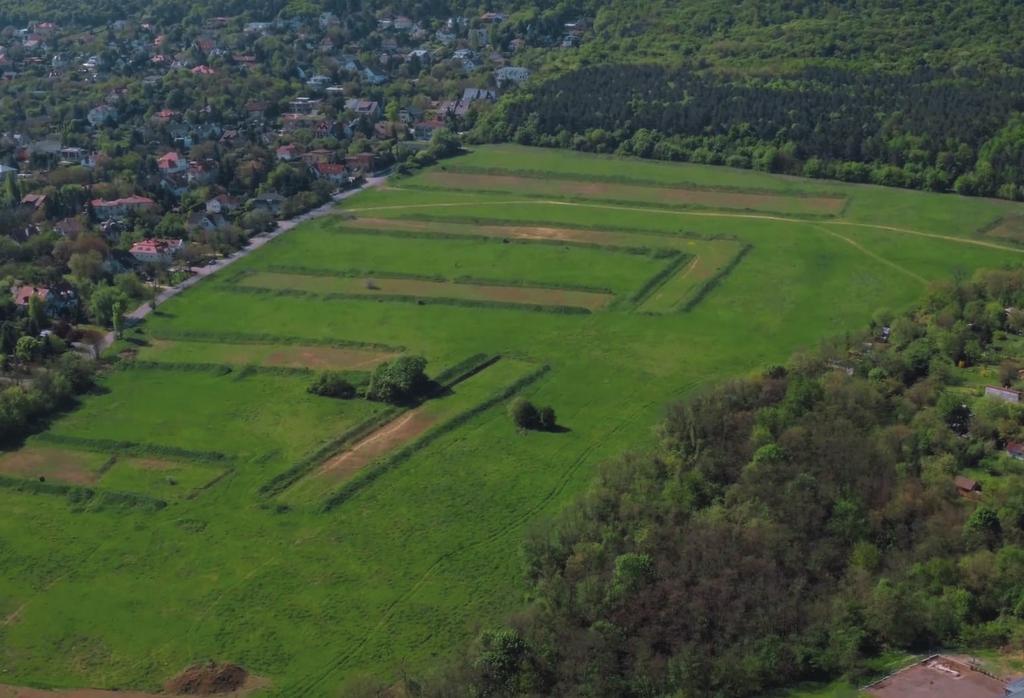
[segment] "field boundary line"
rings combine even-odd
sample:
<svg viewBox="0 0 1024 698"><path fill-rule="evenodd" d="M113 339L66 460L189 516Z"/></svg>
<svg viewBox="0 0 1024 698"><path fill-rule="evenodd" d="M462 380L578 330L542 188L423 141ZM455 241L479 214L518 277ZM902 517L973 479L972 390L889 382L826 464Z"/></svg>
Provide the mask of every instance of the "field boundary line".
<svg viewBox="0 0 1024 698"><path fill-rule="evenodd" d="M222 452L193 450L144 442L123 441L54 434L47 431L33 437L36 441L89 451L104 453L114 453L143 458L157 456L185 462L213 462L218 463L233 460Z"/></svg>
<svg viewBox="0 0 1024 698"><path fill-rule="evenodd" d="M366 301L386 303L401 303L422 306L436 305L473 308L483 308L530 312L537 312L570 315L590 315L594 311L584 306L576 306L553 304L520 303L488 300L467 299L439 296L421 296L405 294L376 294L331 292L325 293L286 288L280 289L252 286L226 286L222 291L231 293L288 297L316 298L326 301Z"/></svg>
<svg viewBox="0 0 1024 698"><path fill-rule="evenodd" d="M805 190L783 191L760 188L743 188L726 186L704 185L693 182L668 183L660 180L580 173L558 172L551 172L539 170L492 167L484 167L462 164L457 161L446 163L445 171L453 173L501 175L514 176L535 179L550 179L570 181L599 182L617 184L633 184L668 189L686 189L711 192L766 195L781 197L847 199L851 198L838 191L830 191L814 192Z"/></svg>

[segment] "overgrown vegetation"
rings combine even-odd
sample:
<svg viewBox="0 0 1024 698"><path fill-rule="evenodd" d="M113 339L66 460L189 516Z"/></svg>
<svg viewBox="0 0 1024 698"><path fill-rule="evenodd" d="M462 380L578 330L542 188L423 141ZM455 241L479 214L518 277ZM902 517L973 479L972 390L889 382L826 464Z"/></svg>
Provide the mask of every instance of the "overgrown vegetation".
<svg viewBox="0 0 1024 698"><path fill-rule="evenodd" d="M483 633L466 662L426 694L447 695L457 685L473 695L658 695L755 696L792 681L859 673L868 659L888 650L922 652L937 647L1024 647L1024 467L1006 452L1007 445L1024 439L1024 406L969 390L982 366L994 368L1012 386L1021 381L1005 354L1024 348L1008 319L1024 302L1024 270L991 271L933 286L924 305L893 320L882 310L868 333L832 343L759 375L722 384L669 409L655 451L627 455L605 466L590 490L550 524L538 528L525 542L527 569L535 600L530 612L512 619L509 627ZM953 478L966 474L984 481L980 496L959 494ZM530 412L528 403L517 401L514 414Z"/></svg>

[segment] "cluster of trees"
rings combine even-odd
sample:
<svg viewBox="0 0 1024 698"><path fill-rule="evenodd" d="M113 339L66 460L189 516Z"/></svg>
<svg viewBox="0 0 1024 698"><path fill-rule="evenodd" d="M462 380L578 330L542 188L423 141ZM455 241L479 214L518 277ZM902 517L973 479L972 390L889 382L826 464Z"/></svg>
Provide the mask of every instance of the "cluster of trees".
<svg viewBox="0 0 1024 698"><path fill-rule="evenodd" d="M0 443L9 444L27 435L41 419L61 409L67 408L75 396L88 390L93 386L94 370L92 363L73 353L64 353L34 375L28 384L8 387L0 391ZM28 337L22 339L39 342ZM19 342L19 351L23 348Z"/></svg>
<svg viewBox="0 0 1024 698"><path fill-rule="evenodd" d="M371 376L366 392L367 399L394 404L405 404L423 397L431 388L432 384L425 372L427 362L424 357L408 355L399 357L391 361L383 363L376 367Z"/></svg>
<svg viewBox="0 0 1024 698"><path fill-rule="evenodd" d="M555 410L550 406L537 407L533 403L522 397L517 397L509 404L509 414L516 426L522 430L536 430L551 431L557 429L557 420Z"/></svg>
<svg viewBox="0 0 1024 698"><path fill-rule="evenodd" d="M755 696L790 682L847 675L859 681L867 659L888 650L921 652L937 647L1024 647L1024 468L1004 452L1006 442L1024 438L1024 407L984 397L962 386L964 346L977 347L976 361L998 366L1010 318L1003 308L1024 306L1024 270L990 272L933 286L926 303L906 316L878 318L892 330L886 343L878 325L862 336L837 341L755 376L726 383L669 408L655 449L622 457L603 468L591 488L555 520L539 525L524 544L533 604L504 627L483 632L467 656L443 677L421 684L422 695ZM958 496L953 477L965 473L990 479L979 502Z"/></svg>
<svg viewBox="0 0 1024 698"><path fill-rule="evenodd" d="M1024 124L1019 115L1024 70L995 75L967 69L956 74L922 67L906 73L838 67L804 67L779 75L750 75L665 66L610 63L579 68L534 85L506 99L478 122L471 137L478 141L502 141L731 166L807 176L1014 199L1024 199Z"/></svg>

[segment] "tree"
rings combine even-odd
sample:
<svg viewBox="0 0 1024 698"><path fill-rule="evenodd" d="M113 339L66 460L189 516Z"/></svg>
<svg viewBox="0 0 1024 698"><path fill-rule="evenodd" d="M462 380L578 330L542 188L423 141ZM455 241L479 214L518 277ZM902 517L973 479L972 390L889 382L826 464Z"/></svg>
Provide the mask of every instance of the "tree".
<svg viewBox="0 0 1024 698"><path fill-rule="evenodd" d="M105 326L111 326L114 318L114 306L120 302L122 308L126 305L128 300L120 289L107 285L102 285L95 289L90 300L90 310L93 320L98 324Z"/></svg>
<svg viewBox="0 0 1024 698"><path fill-rule="evenodd" d="M999 375L1001 384L1006 387L1010 387L1018 378L1019 367L1017 363L1013 361L1008 360L1000 363L999 370Z"/></svg>
<svg viewBox="0 0 1024 698"><path fill-rule="evenodd" d="M88 250L84 252L76 252L72 254L68 262L69 268L73 277L81 281L95 281L99 279L102 272L102 267L103 259L101 254L95 250Z"/></svg>
<svg viewBox="0 0 1024 698"><path fill-rule="evenodd" d="M120 300L114 303L112 310L112 320L114 333L117 338L122 338L124 326L124 304Z"/></svg>
<svg viewBox="0 0 1024 698"><path fill-rule="evenodd" d="M29 330L33 335L37 334L47 327L49 323L44 304L41 298L37 294L33 294L29 299L28 306L28 314Z"/></svg>
<svg viewBox="0 0 1024 698"><path fill-rule="evenodd" d="M423 356L402 356L392 361L381 364L373 372L367 390L368 399L396 404L418 398L430 383L425 373L427 361Z"/></svg>
<svg viewBox="0 0 1024 698"><path fill-rule="evenodd" d="M555 410L550 406L546 406L539 409L539 427L546 431L552 431L557 427L557 422Z"/></svg>
<svg viewBox="0 0 1024 698"><path fill-rule="evenodd" d="M522 397L516 397L509 406L509 413L515 425L519 428L524 430L535 429L540 425L540 414L536 407L529 401Z"/></svg>
<svg viewBox="0 0 1024 698"><path fill-rule="evenodd" d="M30 363L38 354L41 349L42 345L41 341L34 337L28 336L23 336L18 339L15 350L15 356L24 364Z"/></svg>

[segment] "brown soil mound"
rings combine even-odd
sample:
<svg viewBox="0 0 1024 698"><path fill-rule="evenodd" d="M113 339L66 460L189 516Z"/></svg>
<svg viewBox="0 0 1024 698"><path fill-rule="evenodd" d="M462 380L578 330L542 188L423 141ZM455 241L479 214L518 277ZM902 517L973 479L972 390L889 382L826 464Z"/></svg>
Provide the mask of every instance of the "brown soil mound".
<svg viewBox="0 0 1024 698"><path fill-rule="evenodd" d="M209 662L190 666L177 676L170 680L165 686L165 690L169 693L183 695L202 695L230 693L241 689L246 682L248 675L245 669L233 664Z"/></svg>

